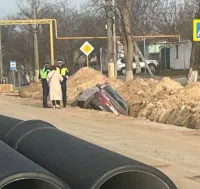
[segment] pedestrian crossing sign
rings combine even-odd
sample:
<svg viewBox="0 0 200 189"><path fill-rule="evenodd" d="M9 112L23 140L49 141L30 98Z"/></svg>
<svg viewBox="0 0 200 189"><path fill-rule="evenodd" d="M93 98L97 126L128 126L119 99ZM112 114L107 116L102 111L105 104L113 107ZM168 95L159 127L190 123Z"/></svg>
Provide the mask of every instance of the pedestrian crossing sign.
<svg viewBox="0 0 200 189"><path fill-rule="evenodd" d="M200 42L200 20L198 19L194 19L193 22L193 41Z"/></svg>

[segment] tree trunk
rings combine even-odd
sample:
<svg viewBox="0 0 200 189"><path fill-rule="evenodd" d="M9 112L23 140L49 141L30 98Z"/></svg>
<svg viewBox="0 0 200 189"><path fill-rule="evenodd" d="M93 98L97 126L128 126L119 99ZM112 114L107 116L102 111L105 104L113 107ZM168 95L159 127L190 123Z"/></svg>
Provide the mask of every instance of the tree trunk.
<svg viewBox="0 0 200 189"><path fill-rule="evenodd" d="M134 55L136 66L136 74L140 74L141 72L141 68L139 58L137 54L135 52Z"/></svg>
<svg viewBox="0 0 200 189"><path fill-rule="evenodd" d="M122 15L123 35L124 49L124 53L126 64L126 77L125 79L126 81L133 80L133 73L132 69L133 59L133 54L134 48L131 29L132 28L131 23L130 12L131 14L133 0L124 0L122 10Z"/></svg>
<svg viewBox="0 0 200 189"><path fill-rule="evenodd" d="M199 72L200 58L200 43L198 42L193 42L192 47L191 53L190 64L190 68L188 76L187 84L188 84L192 83L197 82L199 73L197 72Z"/></svg>
<svg viewBox="0 0 200 189"><path fill-rule="evenodd" d="M127 57L127 61L126 68L127 66L126 77L126 81L133 80L133 66L132 68L133 60L133 42L131 38L133 37L129 36L128 38L128 42Z"/></svg>

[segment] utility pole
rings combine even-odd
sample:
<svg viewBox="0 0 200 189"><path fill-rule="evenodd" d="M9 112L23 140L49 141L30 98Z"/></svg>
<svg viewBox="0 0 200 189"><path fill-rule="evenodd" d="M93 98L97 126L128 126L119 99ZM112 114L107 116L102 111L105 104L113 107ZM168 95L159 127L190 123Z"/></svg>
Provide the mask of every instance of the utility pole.
<svg viewBox="0 0 200 189"><path fill-rule="evenodd" d="M39 60L38 45L38 41L37 28L37 24L35 24L33 25L34 41L34 47L35 63L35 79L34 77L35 82L38 82L39 80L38 75L39 77ZM36 13L37 3L37 2L34 3L33 12L33 18L36 19L37 19Z"/></svg>
<svg viewBox="0 0 200 189"><path fill-rule="evenodd" d="M113 53L113 33L112 35L113 31L113 15L112 0L107 0L105 1L106 5L106 9L107 23L107 34L108 50L108 77L110 78L114 78L115 76L114 70Z"/></svg>
<svg viewBox="0 0 200 189"><path fill-rule="evenodd" d="M2 47L2 26L0 26L0 81L4 80L3 79L3 60Z"/></svg>
<svg viewBox="0 0 200 189"><path fill-rule="evenodd" d="M117 53L116 44L117 46L116 42L117 44L116 39L116 14L114 14L113 21L113 57L114 63L115 67L114 65L115 69L115 78L117 78ZM112 0L112 5L115 10L115 0Z"/></svg>

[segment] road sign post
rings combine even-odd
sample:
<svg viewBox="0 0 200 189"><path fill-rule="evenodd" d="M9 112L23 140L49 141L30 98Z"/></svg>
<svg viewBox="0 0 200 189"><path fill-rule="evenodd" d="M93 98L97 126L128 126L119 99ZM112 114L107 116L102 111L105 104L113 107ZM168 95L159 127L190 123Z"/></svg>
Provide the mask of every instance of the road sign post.
<svg viewBox="0 0 200 189"><path fill-rule="evenodd" d="M16 61L10 61L10 69L13 73L13 84L15 88L15 75L16 65Z"/></svg>
<svg viewBox="0 0 200 189"><path fill-rule="evenodd" d="M89 67L89 56L92 52L94 49L94 48L90 43L86 41L81 47L80 49L87 57L87 67Z"/></svg>
<svg viewBox="0 0 200 189"><path fill-rule="evenodd" d="M101 74L103 72L102 63L102 58L103 50L101 46L100 51L100 66Z"/></svg>
<svg viewBox="0 0 200 189"><path fill-rule="evenodd" d="M87 67L89 67L89 57L87 55Z"/></svg>

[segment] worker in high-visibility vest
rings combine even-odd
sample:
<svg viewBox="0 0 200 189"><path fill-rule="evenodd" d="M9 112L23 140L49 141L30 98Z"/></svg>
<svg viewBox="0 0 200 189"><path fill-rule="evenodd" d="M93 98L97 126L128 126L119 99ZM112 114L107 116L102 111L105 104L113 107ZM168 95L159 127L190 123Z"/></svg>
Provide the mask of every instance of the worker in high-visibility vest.
<svg viewBox="0 0 200 189"><path fill-rule="evenodd" d="M69 76L69 72L67 68L64 64L64 61L62 60L58 60L57 62L57 66L56 71L57 69L58 73L60 73L63 78L63 81L61 83L62 93L63 107L66 107L67 103L67 81ZM58 101L57 104L59 104L60 105Z"/></svg>
<svg viewBox="0 0 200 189"><path fill-rule="evenodd" d="M43 68L41 70L40 68L39 79L40 79L42 83L43 95L43 108L50 108L48 105L47 100L49 93L49 87L47 81L47 76L50 71L50 66L49 64L45 64Z"/></svg>

